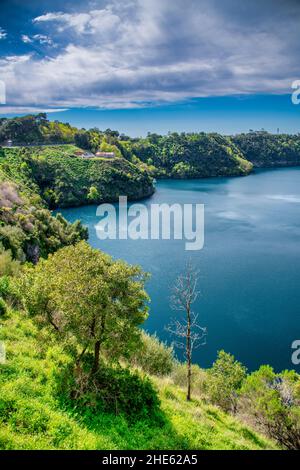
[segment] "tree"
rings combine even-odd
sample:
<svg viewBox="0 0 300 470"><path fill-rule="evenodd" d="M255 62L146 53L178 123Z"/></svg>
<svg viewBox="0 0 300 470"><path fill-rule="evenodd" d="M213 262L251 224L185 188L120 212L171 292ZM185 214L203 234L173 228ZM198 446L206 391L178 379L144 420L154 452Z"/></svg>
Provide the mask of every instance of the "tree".
<svg viewBox="0 0 300 470"><path fill-rule="evenodd" d="M93 353L93 363L91 367L92 375L98 371L102 352L106 352L112 359L128 355L136 346L140 336L139 325L143 323L147 316L147 305L148 297L144 289L144 283L147 277L138 266L131 266L122 261L113 261L111 257L96 249L91 248L85 241L78 244L60 250L46 260L41 260L35 268L27 267L19 285L22 300L29 313L37 317L44 323L50 324L56 331L66 339L75 337L82 350L76 361L81 361L84 354L89 351Z"/></svg>
<svg viewBox="0 0 300 470"><path fill-rule="evenodd" d="M87 197L89 201L94 202L98 200L99 198L99 194L98 189L94 186L92 185L89 190Z"/></svg>
<svg viewBox="0 0 300 470"><path fill-rule="evenodd" d="M231 355L223 351L219 351L217 360L214 363L212 367L208 372L206 383L207 390L210 400L215 404L221 407L224 411L236 413L237 408L238 394L246 377L246 368Z"/></svg>
<svg viewBox="0 0 300 470"><path fill-rule="evenodd" d="M189 262L186 267L185 273L179 276L176 281L172 292L171 301L171 307L175 310L185 312L185 317L180 319L174 319L167 328L168 332L176 337L175 345L183 350L184 348L187 368L187 400L191 401L191 386L192 364L192 358L193 350L204 344L206 333L206 328L200 327L197 322L198 320L198 315L192 311L192 306L199 296L199 291L197 290L198 278L198 273Z"/></svg>

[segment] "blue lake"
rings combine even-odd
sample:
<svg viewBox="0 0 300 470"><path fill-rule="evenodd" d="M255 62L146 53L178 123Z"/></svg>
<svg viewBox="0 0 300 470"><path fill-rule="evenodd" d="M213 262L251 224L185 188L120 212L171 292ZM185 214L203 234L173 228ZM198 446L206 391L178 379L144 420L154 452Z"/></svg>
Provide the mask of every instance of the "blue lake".
<svg viewBox="0 0 300 470"><path fill-rule="evenodd" d="M122 258L131 263L138 263L152 275L146 289L151 296L150 315L145 325L146 330L157 333L160 338L172 342L164 328L176 314L169 306L170 290L176 278L183 270L189 258L201 272L199 284L201 295L193 309L198 312L201 326L207 327L208 332L206 345L195 351L193 360L203 367L209 367L215 359L218 350L223 349L233 354L251 370L258 368L261 364L268 363L278 370L289 368L300 368L291 363L291 343L296 339L300 339L300 168L262 170L244 178L221 178L181 181L165 180L157 182L157 192L143 203L147 205L165 203L172 204L203 203L205 207L205 244L201 251L185 251L185 242L180 240L98 240L94 226L100 221L96 214L96 206L73 208L60 211L70 222L79 219L89 228L90 244L107 252L116 258Z"/></svg>

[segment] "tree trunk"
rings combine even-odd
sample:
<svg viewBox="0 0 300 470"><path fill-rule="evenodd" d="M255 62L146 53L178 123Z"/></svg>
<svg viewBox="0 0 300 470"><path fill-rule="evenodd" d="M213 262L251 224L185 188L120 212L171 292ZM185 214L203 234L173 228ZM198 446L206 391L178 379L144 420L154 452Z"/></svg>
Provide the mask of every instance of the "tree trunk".
<svg viewBox="0 0 300 470"><path fill-rule="evenodd" d="M187 342L186 346L187 362L187 401L191 401L191 319L190 310L188 307L187 312Z"/></svg>
<svg viewBox="0 0 300 470"><path fill-rule="evenodd" d="M92 370L92 374L94 374L98 371L99 367L100 353L100 344L101 344L99 340L95 342L94 351L94 361Z"/></svg>

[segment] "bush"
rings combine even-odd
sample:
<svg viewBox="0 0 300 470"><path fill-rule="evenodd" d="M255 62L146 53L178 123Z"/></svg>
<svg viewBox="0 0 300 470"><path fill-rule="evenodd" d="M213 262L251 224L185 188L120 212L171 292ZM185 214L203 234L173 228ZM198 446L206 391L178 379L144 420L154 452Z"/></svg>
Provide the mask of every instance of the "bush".
<svg viewBox="0 0 300 470"><path fill-rule="evenodd" d="M8 276L3 276L1 277L0 278L0 297L5 298L10 294L11 290Z"/></svg>
<svg viewBox="0 0 300 470"><path fill-rule="evenodd" d="M76 399L81 408L92 410L92 415L96 412L109 412L124 415L130 419L137 419L159 417L160 413L160 402L157 393L148 377L141 377L138 373L132 372L126 368L117 367L117 368L102 366L94 376L89 376L86 387L83 394ZM80 381L76 379L77 385Z"/></svg>
<svg viewBox="0 0 300 470"><path fill-rule="evenodd" d="M195 364L192 364L192 369L191 384L193 393L201 394L203 392L206 379L208 373ZM173 370L171 377L175 385L182 387L186 387L187 381L187 368L186 364L182 363L177 363Z"/></svg>
<svg viewBox="0 0 300 470"><path fill-rule="evenodd" d="M7 312L7 307L5 302L0 296L0 317L5 315Z"/></svg>
<svg viewBox="0 0 300 470"><path fill-rule="evenodd" d="M206 389L210 402L219 406L226 412L236 412L237 406L238 393L246 376L246 368L231 355L223 351L220 351L217 358L212 367L208 372L206 384Z"/></svg>
<svg viewBox="0 0 300 470"><path fill-rule="evenodd" d="M275 439L284 447L291 450L300 450L300 377L295 371L285 371L277 375L270 366L263 366L257 371L252 373L246 380L241 391L240 406L240 410L254 421L257 426L264 431L271 437Z"/></svg>
<svg viewBox="0 0 300 470"><path fill-rule="evenodd" d="M131 359L133 364L139 366L146 372L152 375L162 376L169 375L172 371L175 364L174 351L172 347L167 346L167 344L159 340L156 335L151 335L151 336L144 332L142 332L142 348L135 352Z"/></svg>
<svg viewBox="0 0 300 470"><path fill-rule="evenodd" d="M3 246L0 245L0 276L14 276L18 274L20 270L20 262L12 259L12 254L10 250L5 250L4 251Z"/></svg>

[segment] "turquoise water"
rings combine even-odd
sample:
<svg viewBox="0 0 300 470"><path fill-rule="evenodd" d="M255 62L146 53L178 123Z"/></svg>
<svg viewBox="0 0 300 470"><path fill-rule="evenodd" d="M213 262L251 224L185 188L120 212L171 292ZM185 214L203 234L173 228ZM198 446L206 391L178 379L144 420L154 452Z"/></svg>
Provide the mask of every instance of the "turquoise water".
<svg viewBox="0 0 300 470"><path fill-rule="evenodd" d="M207 344L194 352L194 361L205 367L211 366L218 350L223 349L233 354L251 370L264 363L270 364L277 370L288 368L300 368L291 363L291 343L300 336L300 168L260 171L245 178L222 178L182 181L166 180L157 182L157 191L154 196L143 202L148 206L152 203L205 203L205 247L199 252L187 252L184 248L184 241L175 240L110 240L100 241L96 235L95 225L99 222L94 205L60 211L70 222L79 219L89 228L91 245L102 249L117 258L123 258L131 263L138 263L153 276L146 287L152 299L149 318L144 326L149 332L157 332L159 337L171 341L163 327L177 314L169 306L170 289L189 257L201 272L200 283L201 295L194 308L199 314L200 324L208 329Z"/></svg>

